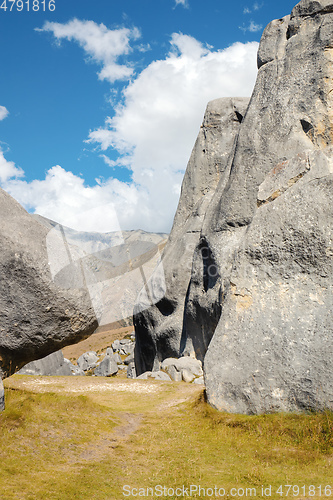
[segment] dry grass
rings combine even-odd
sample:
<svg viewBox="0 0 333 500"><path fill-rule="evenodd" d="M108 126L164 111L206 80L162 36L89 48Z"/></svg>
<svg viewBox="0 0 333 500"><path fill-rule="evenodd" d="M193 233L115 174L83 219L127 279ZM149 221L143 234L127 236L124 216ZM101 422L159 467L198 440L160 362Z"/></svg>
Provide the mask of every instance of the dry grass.
<svg viewBox="0 0 333 500"><path fill-rule="evenodd" d="M321 498L318 490L312 496L307 488L311 485L320 486L332 483L333 418L331 413L304 415L274 415L254 417L236 416L219 413L207 405L201 388L190 384L132 380L73 377L42 377L14 376L6 381L7 408L0 418L1 440L1 473L0 500L72 500L119 500L125 498L123 486L128 484L132 488L154 488L157 484L170 488L199 485L203 488L218 486L230 494L231 488L256 488L256 498L263 498L260 487L272 485L272 498L282 498L276 491L280 485L306 485L304 492L289 493L288 498ZM201 494L191 498L220 498ZM175 499L183 496L170 495L159 497Z"/></svg>

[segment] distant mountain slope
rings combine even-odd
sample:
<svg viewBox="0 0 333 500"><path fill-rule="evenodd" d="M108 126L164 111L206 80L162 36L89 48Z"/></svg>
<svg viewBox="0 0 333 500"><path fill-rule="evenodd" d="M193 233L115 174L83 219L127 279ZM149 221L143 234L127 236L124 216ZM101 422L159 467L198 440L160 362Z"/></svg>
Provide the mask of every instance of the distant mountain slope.
<svg viewBox="0 0 333 500"><path fill-rule="evenodd" d="M54 281L65 289L74 288L83 284L88 287L90 294L100 325L106 325L132 316L134 303L140 290L145 287L148 304L154 303L164 295L163 283L164 279L163 271L161 268L161 285L157 298L155 291L149 289L149 280L154 270L160 261L160 253L166 242L168 235L163 233L150 233L140 230L104 233L79 231L60 225L56 222L39 215L32 215L38 222L48 229L47 244L51 273Z"/></svg>

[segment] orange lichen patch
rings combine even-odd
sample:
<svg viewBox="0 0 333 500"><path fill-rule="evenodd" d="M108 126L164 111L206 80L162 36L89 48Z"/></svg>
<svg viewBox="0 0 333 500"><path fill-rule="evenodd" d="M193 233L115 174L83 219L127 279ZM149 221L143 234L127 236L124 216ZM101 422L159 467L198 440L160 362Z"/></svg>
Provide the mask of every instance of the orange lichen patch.
<svg viewBox="0 0 333 500"><path fill-rule="evenodd" d="M253 298L251 296L247 295L248 296L238 296L237 299L236 310L237 312L241 312L248 309L252 306L253 302Z"/></svg>
<svg viewBox="0 0 333 500"><path fill-rule="evenodd" d="M241 291L237 291L237 289L236 285L232 284L231 285L232 296L236 301L236 313L241 312L248 309L253 303L253 299L251 295L242 290Z"/></svg>

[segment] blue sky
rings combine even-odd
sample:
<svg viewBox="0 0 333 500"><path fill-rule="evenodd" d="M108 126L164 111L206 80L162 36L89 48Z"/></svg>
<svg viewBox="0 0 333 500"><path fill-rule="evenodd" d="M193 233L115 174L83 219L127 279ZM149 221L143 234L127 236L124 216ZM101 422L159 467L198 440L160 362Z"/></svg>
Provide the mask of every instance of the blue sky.
<svg viewBox="0 0 333 500"><path fill-rule="evenodd" d="M27 3L0 0L1 79L0 84L0 185L15 197L27 209L81 230L111 231L119 224L122 229L143 229L153 231L169 231L178 200L181 182L208 100L226 96L250 96L256 76L256 53L262 30L270 20L289 14L295 1L245 1L223 2L219 0L94 0L55 0L55 9L52 13L39 2L39 11L27 10Z"/></svg>

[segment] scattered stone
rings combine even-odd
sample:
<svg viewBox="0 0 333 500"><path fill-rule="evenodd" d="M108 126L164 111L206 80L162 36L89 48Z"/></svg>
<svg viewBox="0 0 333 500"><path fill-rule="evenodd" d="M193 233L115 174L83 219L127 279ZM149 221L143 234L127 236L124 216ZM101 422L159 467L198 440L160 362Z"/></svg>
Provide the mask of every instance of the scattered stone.
<svg viewBox="0 0 333 500"><path fill-rule="evenodd" d="M169 371L168 370L171 366L175 367L178 372L180 372L184 369L190 371L193 375L198 376L203 376L202 364L200 360L186 356L187 357L175 358L168 358L163 361L161 366L163 370Z"/></svg>
<svg viewBox="0 0 333 500"><path fill-rule="evenodd" d="M131 362L130 362L127 368L127 378L132 378L132 379L136 378L136 370L134 361L133 361Z"/></svg>
<svg viewBox="0 0 333 500"><path fill-rule="evenodd" d="M128 367L126 366L128 365L120 364L118 366L119 371L120 370L127 370Z"/></svg>
<svg viewBox="0 0 333 500"><path fill-rule="evenodd" d="M71 368L72 374L74 376L85 376L85 372L77 366L72 364L73 365L69 368Z"/></svg>
<svg viewBox="0 0 333 500"><path fill-rule="evenodd" d="M171 381L171 377L166 373L162 371L158 371L156 372L152 372L151 377L155 379L155 380L168 381L170 382Z"/></svg>
<svg viewBox="0 0 333 500"><path fill-rule="evenodd" d="M203 384L204 386L205 381L204 383L204 378L203 376L201 377L195 378L193 381L194 384L201 384L199 385Z"/></svg>
<svg viewBox="0 0 333 500"><path fill-rule="evenodd" d="M93 369L96 367L99 360L98 356L97 356L96 352L92 351L83 354L79 357L77 361L77 365L84 371L88 371Z"/></svg>
<svg viewBox="0 0 333 500"><path fill-rule="evenodd" d="M124 355L128 355L134 353L134 349L135 347L134 343L132 343L130 344L124 345L121 350Z"/></svg>
<svg viewBox="0 0 333 500"><path fill-rule="evenodd" d="M119 351L121 347L120 342L119 340L115 340L112 344L112 348L114 352L119 352Z"/></svg>
<svg viewBox="0 0 333 500"><path fill-rule="evenodd" d="M187 369L182 369L181 372L182 377L183 381L187 383L191 383L195 378L195 376L192 372Z"/></svg>
<svg viewBox="0 0 333 500"><path fill-rule="evenodd" d="M134 354L131 354L125 358L124 363L124 364L128 365L132 362L134 362Z"/></svg>
<svg viewBox="0 0 333 500"><path fill-rule="evenodd" d="M121 357L118 353L114 353L113 356L113 358L117 364L123 364L122 358Z"/></svg>
<svg viewBox="0 0 333 500"><path fill-rule="evenodd" d="M45 357L41 359L33 361L25 365L18 373L26 375L55 376L68 376L72 375L72 370L68 363L68 360L65 359L61 350L60 350Z"/></svg>
<svg viewBox="0 0 333 500"><path fill-rule="evenodd" d="M104 358L95 369L94 371L94 375L98 376L107 377L112 376L117 374L118 370L118 366L116 362L113 357L114 356L105 356Z"/></svg>
<svg viewBox="0 0 333 500"><path fill-rule="evenodd" d="M125 345L132 344L132 341L129 339L123 338L125 339L121 339L119 342L122 347Z"/></svg>
<svg viewBox="0 0 333 500"><path fill-rule="evenodd" d="M152 372L150 371L148 371L144 373L137 377L136 378L140 380L147 380L152 374Z"/></svg>
<svg viewBox="0 0 333 500"><path fill-rule="evenodd" d="M174 364L169 364L171 365L167 365L165 369L168 374L172 380L178 382L182 381L182 375L180 371L178 371Z"/></svg>
<svg viewBox="0 0 333 500"><path fill-rule="evenodd" d="M112 347L108 347L106 350L105 355L113 355L114 353L114 351Z"/></svg>

